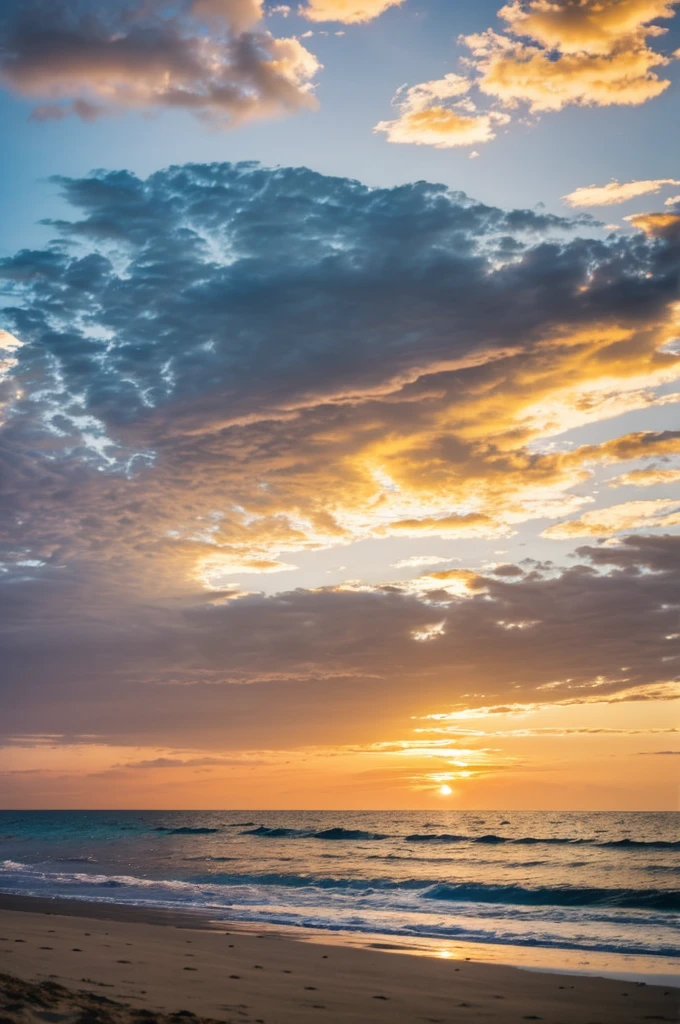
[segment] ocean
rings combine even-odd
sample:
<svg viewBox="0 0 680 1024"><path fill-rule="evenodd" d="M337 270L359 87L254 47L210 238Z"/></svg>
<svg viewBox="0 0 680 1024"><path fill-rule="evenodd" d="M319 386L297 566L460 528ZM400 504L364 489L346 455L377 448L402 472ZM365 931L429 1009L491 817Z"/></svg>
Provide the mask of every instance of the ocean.
<svg viewBox="0 0 680 1024"><path fill-rule="evenodd" d="M209 912L214 920L237 921L307 936L311 934L447 956L469 955L501 962L632 976L672 975L680 957L678 868L680 864L679 813L460 812L456 811L394 812L93 812L0 811L0 892Z"/></svg>

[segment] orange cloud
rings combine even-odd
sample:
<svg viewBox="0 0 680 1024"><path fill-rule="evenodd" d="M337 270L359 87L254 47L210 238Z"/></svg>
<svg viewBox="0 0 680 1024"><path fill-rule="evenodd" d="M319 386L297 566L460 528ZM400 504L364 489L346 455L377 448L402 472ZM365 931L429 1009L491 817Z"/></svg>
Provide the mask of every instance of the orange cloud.
<svg viewBox="0 0 680 1024"><path fill-rule="evenodd" d="M482 92L510 108L520 103L527 104L532 113L559 111L570 105L595 106L640 105L658 96L668 88L671 80L659 78L654 69L670 64L668 57L636 40L607 54L569 51L555 56L539 46L519 42L490 30L480 35L467 37L465 41L472 52L471 63L479 74L477 85Z"/></svg>
<svg viewBox="0 0 680 1024"><path fill-rule="evenodd" d="M390 8L400 6L405 0L310 0L300 7L300 14L309 20L317 22L335 21L349 24L366 22L375 19Z"/></svg>
<svg viewBox="0 0 680 1024"><path fill-rule="evenodd" d="M508 23L509 29L514 35L530 37L548 50L557 50L563 53L609 54L625 39L638 33L658 35L659 29L648 30L650 23L657 19L675 17L676 0L559 0L513 0L499 11L499 16Z"/></svg>
<svg viewBox="0 0 680 1024"><path fill-rule="evenodd" d="M374 130L384 132L390 142L430 145L439 148L485 143L495 138L498 128L510 122L509 111L525 104L532 113L558 111L569 106L641 105L664 92L671 82L657 73L674 59L649 44L667 31L654 22L675 17L676 3L665 0L568 0L559 3L548 0L514 0L497 12L506 25L504 32L488 30L458 39L472 54L463 61L468 73L465 77L453 74L399 91L393 101L400 113L396 119L378 122ZM572 205L594 205L592 190L581 189L566 199L586 200ZM468 94L475 89L487 99L487 109L480 110ZM602 194L605 202L616 202L614 186ZM616 186L620 190L631 192L631 186ZM648 187L634 195L655 190Z"/></svg>
<svg viewBox="0 0 680 1024"><path fill-rule="evenodd" d="M633 227L643 232L651 238L680 238L680 214L670 213L642 213L632 215L625 218Z"/></svg>
<svg viewBox="0 0 680 1024"><path fill-rule="evenodd" d="M664 186L671 186L680 185L680 181L673 179L657 179L653 180L640 180L622 183L615 180L604 186L583 186L562 197L571 207L590 207L612 205L623 203L642 195L659 192Z"/></svg>
<svg viewBox="0 0 680 1024"><path fill-rule="evenodd" d="M509 116L498 113L477 113L470 99L460 99L470 90L470 83L459 75L449 74L442 79L428 82L398 92L393 102L400 114L395 120L379 122L374 128L374 132L384 132L389 142L428 145L438 148L448 148L485 143L496 137L496 128L509 121Z"/></svg>

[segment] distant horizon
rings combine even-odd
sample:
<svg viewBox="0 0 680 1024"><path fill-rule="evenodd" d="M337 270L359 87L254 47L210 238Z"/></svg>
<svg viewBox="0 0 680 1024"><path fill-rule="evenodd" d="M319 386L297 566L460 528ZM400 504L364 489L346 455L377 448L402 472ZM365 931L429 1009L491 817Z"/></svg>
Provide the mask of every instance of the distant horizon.
<svg viewBox="0 0 680 1024"><path fill-rule="evenodd" d="M443 806L436 808L432 807L396 808L286 808L229 807L175 808L95 807L52 808L34 807L0 807L0 813L119 813L123 812L138 813L215 813L246 812L250 811L267 814L321 813L325 814L416 813L431 812L454 813L535 813L548 812L571 814L680 814L680 808L656 808L652 809L632 808L553 808L544 807L524 808L492 807L464 808Z"/></svg>

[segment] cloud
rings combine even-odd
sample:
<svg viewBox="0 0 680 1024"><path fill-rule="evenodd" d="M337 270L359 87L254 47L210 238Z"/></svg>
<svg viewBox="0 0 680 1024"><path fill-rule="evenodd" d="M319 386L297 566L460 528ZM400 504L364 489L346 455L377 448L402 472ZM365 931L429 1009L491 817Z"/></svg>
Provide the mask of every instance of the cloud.
<svg viewBox="0 0 680 1024"><path fill-rule="evenodd" d="M319 22L335 21L350 24L367 22L378 17L390 8L400 6L405 0L308 0L299 9L302 16L312 21Z"/></svg>
<svg viewBox="0 0 680 1024"><path fill-rule="evenodd" d="M470 90L470 83L460 75L448 74L442 79L424 83L398 91L393 102L400 114L395 120L379 122L374 128L374 132L384 132L389 142L423 145L431 145L437 148L448 148L485 143L495 138L497 129L511 120L506 114L495 112L479 114L469 98L460 99Z"/></svg>
<svg viewBox="0 0 680 1024"><path fill-rule="evenodd" d="M536 440L657 401L653 390L678 376L678 354L660 351L676 329L672 242L569 240L569 230L580 223L530 211L501 211L427 183L379 190L305 171L227 164L173 168L142 181L125 171L58 182L75 215L54 225L67 244L8 257L0 267L13 301L3 318L22 343L10 383L24 398L13 401L6 432L5 548L14 561L116 563L119 576L180 590L201 579L238 581L239 573L280 570L297 562L293 554L363 539L397 536L505 537L527 520L576 514L589 499L569 491L587 480L593 465L668 453L680 444L675 434L642 433L567 452L534 451ZM346 342L346 310L350 309L359 346Z"/></svg>
<svg viewBox="0 0 680 1024"><path fill-rule="evenodd" d="M574 106L640 105L658 96L668 88L671 80L658 74L676 58L651 45L666 33L657 21L675 17L676 3L665 0L571 0L559 3L548 0L513 0L497 12L505 25L501 32L491 29L460 37L458 42L470 52L461 62L466 75L449 74L440 80L400 89L394 99L400 117L379 123L374 130L386 133L389 142L431 145L439 148L485 143L495 138L499 127L507 125L516 111L524 108L535 115ZM578 189L565 199L573 205L595 205L595 199L607 204L655 191L669 180Z"/></svg>
<svg viewBox="0 0 680 1024"><path fill-rule="evenodd" d="M556 111L573 104L599 106L643 104L661 94L671 83L660 77L655 70L669 65L670 58L648 44L649 39L657 39L664 32L654 23L659 19L669 19L675 16L675 4L658 0L585 0L581 2L553 3L548 0L513 1L500 9L499 15L508 25L503 34L490 30L461 38L472 54L469 63L476 73L479 89L505 106L527 104L532 112Z"/></svg>
<svg viewBox="0 0 680 1024"><path fill-rule="evenodd" d="M562 197L571 207L591 207L613 205L625 202L642 195L657 193L665 186L680 185L680 181L673 179L657 179L653 180L639 180L621 183L615 180L604 186L583 186Z"/></svg>
<svg viewBox="0 0 680 1024"><path fill-rule="evenodd" d="M458 38L471 54L461 60L466 75L449 74L438 80L399 89L393 99L399 117L378 123L373 130L385 133L388 141L433 146L441 148L490 142L521 107L533 114L560 111L570 105L595 106L638 105L662 94L671 82L657 73L675 58L649 44L663 37L667 30L657 25L658 20L675 17L676 3L663 0L568 0L559 3L548 0L513 0L498 11L506 27L501 33L491 29ZM663 185L675 183L672 179L582 187L564 198L572 206L606 205L653 192Z"/></svg>
<svg viewBox="0 0 680 1024"><path fill-rule="evenodd" d="M321 65L295 37L278 39L256 27L263 10L258 0L201 0L179 8L163 0L126 2L118 0L104 6L84 0L76 4L56 0L47 7L38 0L10 0L0 17L0 83L19 96L39 101L32 114L35 119L52 120L74 115L90 121L102 115L130 111L182 110L218 125L235 125L254 118L268 117L316 107L311 81Z"/></svg>
<svg viewBox="0 0 680 1024"><path fill-rule="evenodd" d="M426 182L384 189L308 171L246 163L178 166L141 179L124 170L56 181L72 211L53 224L54 242L2 259L3 324L13 341L0 446L0 700L4 735L97 733L101 741L209 751L376 741L376 721L385 736L400 735L405 718L457 702L477 706L523 702L662 699L675 679L673 632L679 568L677 538L650 537L582 549L570 568L509 563L479 571L461 565L382 584L377 566L410 557L392 538L439 535L487 539L569 516L573 535L592 535L592 471L598 466L670 456L680 444L678 431L623 432L619 412L653 407L679 373L679 358L667 343L677 336L678 241L630 233L605 240L577 235L592 222L524 210L503 210ZM325 588L328 564L351 564L344 548L364 542L372 578ZM607 421L605 441L573 447L561 443L564 429ZM604 524L609 532L633 521L658 526L673 509L647 507ZM310 584L294 589L283 568L303 565ZM277 594L247 593L253 572Z"/></svg>
<svg viewBox="0 0 680 1024"><path fill-rule="evenodd" d="M586 536L606 536L634 529L663 528L680 524L680 502L670 499L657 499L646 501L632 501L602 509L587 512L578 518L554 525L543 531L543 536L553 539L563 539Z"/></svg>
<svg viewBox="0 0 680 1024"><path fill-rule="evenodd" d="M628 216L624 219L635 228L652 238L659 238L676 239L680 238L680 214L672 213L642 213Z"/></svg>
<svg viewBox="0 0 680 1024"><path fill-rule="evenodd" d="M308 743L375 742L375 722L393 736L409 717L457 703L478 717L482 693L487 706L505 714L513 701L518 707L669 698L680 691L668 682L675 669L664 657L677 651L677 642L665 639L676 625L680 537L627 538L619 548L582 549L578 565L549 576L534 574L511 580L487 575L469 596L440 600L436 618L432 606L394 584L354 593L332 588L292 591L267 598L255 594L224 605L173 603L157 607L81 601L79 618L72 611L75 594L60 576L47 581L17 582L2 592L3 692L3 736L32 732L97 733L100 742L216 750L282 748ZM532 629L505 630L499 622L534 621ZM591 565L601 555L610 565L597 573ZM25 627L27 608L31 609L31 629ZM429 635L429 642L417 643L416 636ZM39 669L49 662L49 675Z"/></svg>
<svg viewBox="0 0 680 1024"><path fill-rule="evenodd" d="M406 568L428 566L445 563L453 561L459 561L459 559L444 556L430 555L416 555L403 558L391 564L396 568Z"/></svg>
<svg viewBox="0 0 680 1024"><path fill-rule="evenodd" d="M631 486L644 487L680 483L680 469L668 469L651 468L634 470L616 477L607 482L609 487Z"/></svg>
<svg viewBox="0 0 680 1024"><path fill-rule="evenodd" d="M531 37L548 50L558 49L565 53L579 53L608 54L622 39L646 29L655 19L674 18L676 3L672 0L567 0L561 3L550 0L512 0L499 11L499 16L507 22L511 31L516 35Z"/></svg>

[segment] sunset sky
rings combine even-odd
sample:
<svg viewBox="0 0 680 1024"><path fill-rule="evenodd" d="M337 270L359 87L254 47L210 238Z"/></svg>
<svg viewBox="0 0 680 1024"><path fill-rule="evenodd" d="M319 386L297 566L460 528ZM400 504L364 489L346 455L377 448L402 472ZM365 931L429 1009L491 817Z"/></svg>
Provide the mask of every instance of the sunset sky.
<svg viewBox="0 0 680 1024"><path fill-rule="evenodd" d="M0 12L0 548L0 807L240 808L495 808L672 809L677 806L680 628L680 2L665 0L313 0L4 0Z"/></svg>

